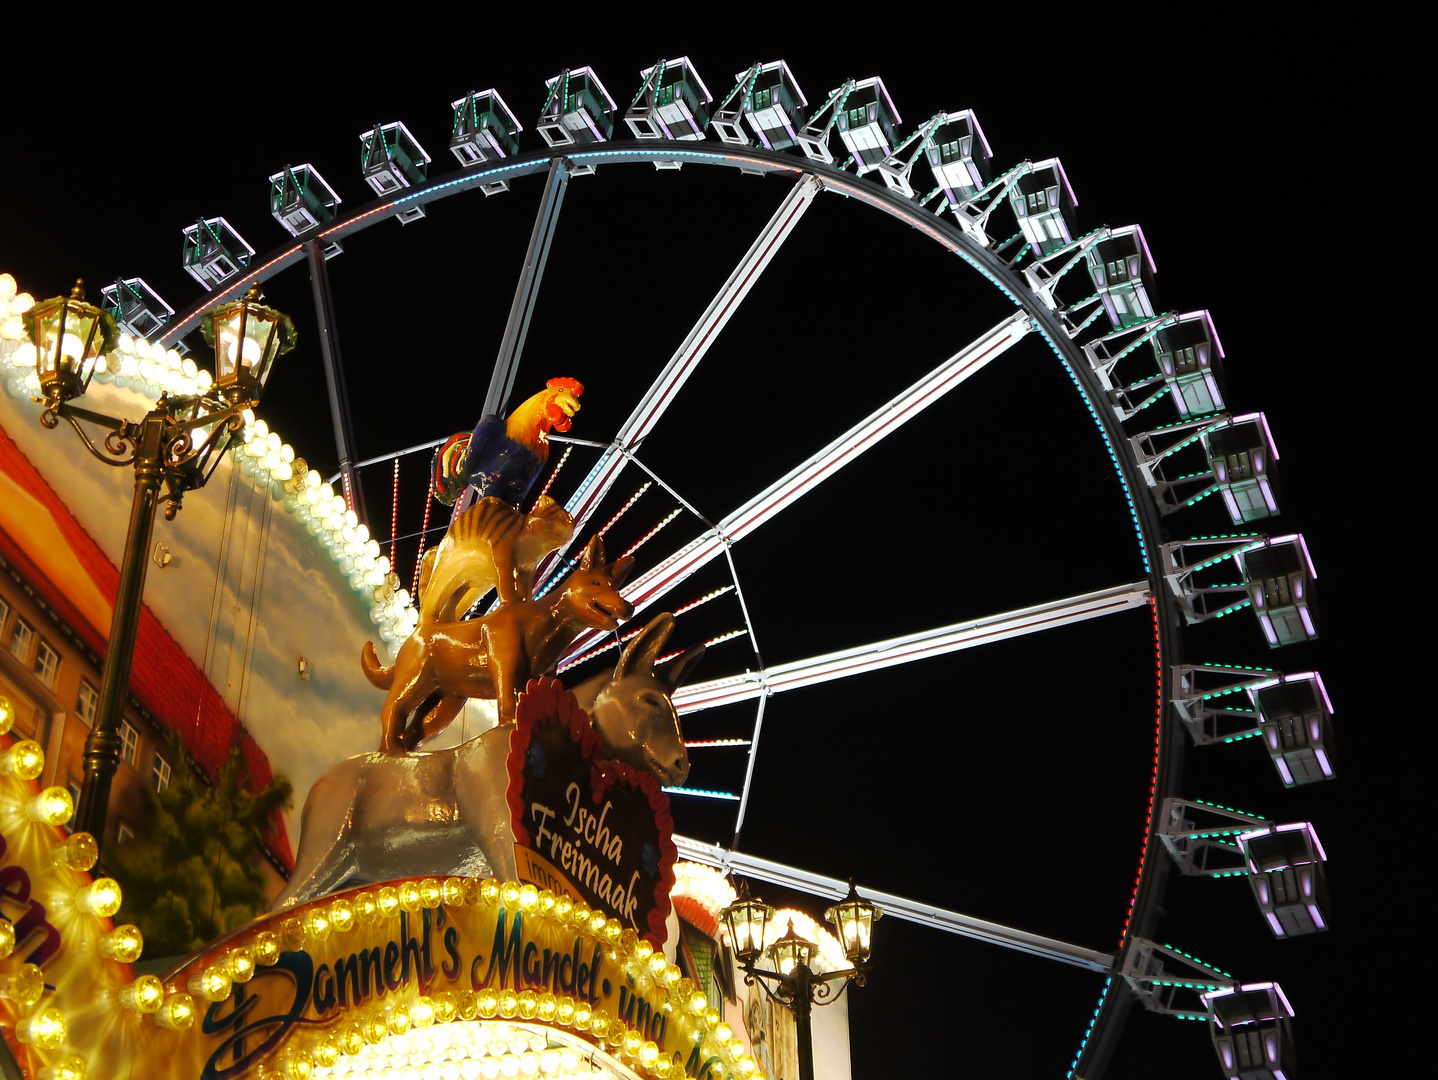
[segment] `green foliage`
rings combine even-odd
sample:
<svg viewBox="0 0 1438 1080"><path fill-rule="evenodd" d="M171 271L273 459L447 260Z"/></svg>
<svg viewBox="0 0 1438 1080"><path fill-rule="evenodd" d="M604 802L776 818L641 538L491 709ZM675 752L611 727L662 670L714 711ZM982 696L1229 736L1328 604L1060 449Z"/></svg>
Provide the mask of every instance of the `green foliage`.
<svg viewBox="0 0 1438 1080"><path fill-rule="evenodd" d="M256 866L273 811L291 805L292 785L285 777L275 777L263 791L254 794L240 786L244 772L238 748L233 751L211 787L182 766L175 769L175 779L163 793L149 792L152 814L151 825L107 855L107 868L121 885L124 903L115 921L137 924L144 937L147 957L186 954L262 913L266 905L264 875ZM171 761L184 762L183 749L171 739Z"/></svg>

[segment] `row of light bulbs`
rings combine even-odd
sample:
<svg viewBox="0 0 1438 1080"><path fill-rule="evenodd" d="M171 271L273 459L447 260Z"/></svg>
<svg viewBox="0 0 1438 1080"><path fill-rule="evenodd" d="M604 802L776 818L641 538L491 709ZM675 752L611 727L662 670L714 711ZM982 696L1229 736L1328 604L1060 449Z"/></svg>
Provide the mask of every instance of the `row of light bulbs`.
<svg viewBox="0 0 1438 1080"><path fill-rule="evenodd" d="M192 994L214 1002L229 998L233 984L252 978L256 965L273 965L282 951L313 950L331 937L399 914L444 906L499 906L600 938L607 958L621 967L639 995L655 989L666 993L661 1008L686 1050L701 1043L704 1059L717 1055L740 1080L759 1076L756 1063L700 989L648 941L603 912L531 884L461 877L415 879L314 904L281 922L278 931L260 930L249 940L209 957L187 984ZM279 1074L287 1080L310 1080L316 1069L334 1069L343 1058L353 1058L389 1040L441 1024L492 1019L542 1022L583 1032L627 1062L665 1080L688 1080L680 1059L665 1057L653 1041L585 1001L544 991L485 988L481 990L447 990L350 1019L308 1045L291 1045L278 1059ZM386 1050L386 1060L414 1054L409 1042ZM507 1051L521 1073L529 1059L512 1047ZM498 1054L496 1067L506 1076L503 1054Z"/></svg>
<svg viewBox="0 0 1438 1080"><path fill-rule="evenodd" d="M59 828L69 822L75 810L69 790L53 786L23 799L8 800L8 817ZM68 1025L61 1010L50 1004L19 1018L15 1030L17 1040L47 1051L59 1050L68 1036ZM67 897L53 897L51 902L59 910L69 900L77 910L97 917L112 918L123 903L120 887L111 877L95 879ZM37 964L25 962L0 975L0 998L11 999L20 1010L32 1010L42 999L46 985L44 973ZM0 752L0 775L24 782L36 780L44 770L44 752L34 740L18 740ZM50 846L51 865L87 874L98 861L98 846L90 833L77 832ZM121 925L100 937L96 949L103 958L129 964L141 958L144 937L134 925ZM38 1072L39 1080L86 1080L88 1073L84 1059L77 1055L65 1055ZM0 960L11 958L17 944L12 921L0 918ZM9 699L0 694L0 735L9 735L15 711ZM5 822L12 829L18 821Z"/></svg>
<svg viewBox="0 0 1438 1080"><path fill-rule="evenodd" d="M345 1076L409 1080L490 1080L539 1077L552 1080L601 1076L605 1074L573 1046L554 1043L543 1033L517 1025L459 1020L451 1024L392 1037L383 1044L363 1049L357 1056L340 1058L331 1066L319 1066L314 1073L316 1080Z"/></svg>
<svg viewBox="0 0 1438 1080"><path fill-rule="evenodd" d="M419 615L378 545L336 492L260 419L246 411L243 446L235 449L235 463L259 487L278 485L273 494L310 529L345 574L352 589L364 595L382 640L391 645L406 638L417 624ZM95 360L95 376L154 398L164 391L174 395L199 395L211 389L212 375L175 350L122 332L112 353ZM7 385L12 396L25 397L39 393L35 348L26 335L22 316L35 305L31 294L18 292L13 276L0 273L0 369L10 368Z"/></svg>

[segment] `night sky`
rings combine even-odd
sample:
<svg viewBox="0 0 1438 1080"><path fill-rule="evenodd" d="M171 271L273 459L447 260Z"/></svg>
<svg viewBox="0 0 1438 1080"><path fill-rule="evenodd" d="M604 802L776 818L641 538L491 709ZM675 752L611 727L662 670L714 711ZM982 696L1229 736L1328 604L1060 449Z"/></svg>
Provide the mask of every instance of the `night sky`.
<svg viewBox="0 0 1438 1080"><path fill-rule="evenodd" d="M1424 715L1404 699L1419 640L1391 620L1405 571L1374 573L1375 560L1404 560L1379 523L1394 519L1403 446L1374 451L1419 395L1397 394L1384 424L1356 422L1379 362L1358 328L1402 316L1369 303L1348 215L1370 196L1341 178L1387 155L1363 58L1336 28L1277 26L1236 19L1217 29L1190 18L1140 25L1133 8L1058 23L1021 7L897 18L810 16L805 27L768 32L758 11L716 11L696 30L589 31L557 10L506 36L478 10L401 28L278 23L235 48L211 25L105 34L107 60L82 80L53 79L39 60L9 57L9 154L0 174L0 267L38 297L139 274L180 311L201 291L181 268L181 227L221 214L263 255L288 238L267 212L267 177L286 164L313 163L353 210L373 197L359 175L359 134L377 121L403 120L432 156L431 177L459 172L447 148L451 99L493 85L525 124L521 147L533 151L546 77L589 63L623 109L654 59L687 54L717 98L753 60L786 59L814 108L844 77L882 76L908 131L938 110L974 109L1001 167L1058 155L1078 196L1078 230L1141 223L1159 270L1150 292L1159 310L1210 309L1223 344L1229 408L1266 413L1282 459L1278 534L1302 530L1318 571L1321 641L1270 653L1251 614L1185 630L1188 659L1320 671L1335 705L1339 780L1286 792L1257 743L1193 749L1179 793L1315 826L1331 860L1332 933L1275 943L1242 880L1173 879L1158 936L1247 980L1278 979L1294 1006L1303 1075L1323 1076L1379 1024L1392 945L1373 945L1388 894L1411 868L1382 851L1404 826L1391 763ZM1142 610L771 698L740 847L754 854L1108 952L1117 946L1143 838L1155 722L1149 614ZM732 550L755 633L715 646L698 679L828 651L1137 580L1144 572L1120 485L1095 427L1057 358L1036 334ZM715 521L1010 313L1011 303L950 253L869 206L822 194L638 456L703 515ZM609 440L788 190L789 181L690 165L676 174L639 163L571 180L511 405L560 374L587 386L572 436ZM384 222L354 237L329 265L360 458L469 429L478 417L544 180L535 176L490 199L474 192L430 204L424 222ZM888 919L877 930L874 976L851 996L855 1076L879 1076L896 1054L918 1075L1064 1076L1101 991L1102 977ZM307 273L301 265L266 283L268 301L295 317L301 346L276 369L261 414L326 476L336 467ZM1204 1025L1134 1013L1109 1076L1218 1077ZM675 797L677 832L730 845L735 803ZM695 750L691 786L738 792L744 750ZM744 626L733 594L680 619L680 645ZM627 547L677 505L656 486L611 531L611 552ZM749 737L755 709L745 704L689 717L689 739ZM401 463L399 533L418 529L427 453ZM1232 530L1213 498L1165 521L1171 537ZM363 474L372 532L391 534L389 464ZM703 530L686 511L638 553L641 571ZM671 608L732 580L718 561L674 591ZM1406 386L1417 356L1399 349L1379 384ZM565 499L593 460L578 452L554 486ZM631 467L610 495L616 508L643 480ZM413 573L413 540L399 544L399 571Z"/></svg>

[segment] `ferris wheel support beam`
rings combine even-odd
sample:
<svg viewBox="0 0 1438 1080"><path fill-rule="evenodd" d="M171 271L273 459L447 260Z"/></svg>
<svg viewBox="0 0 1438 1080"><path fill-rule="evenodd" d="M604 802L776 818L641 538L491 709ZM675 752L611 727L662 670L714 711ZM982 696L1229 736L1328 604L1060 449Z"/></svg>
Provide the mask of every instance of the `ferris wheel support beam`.
<svg viewBox="0 0 1438 1080"><path fill-rule="evenodd" d="M305 255L308 261L320 343L342 487L345 501L363 522L368 522L362 491L356 476L355 451L352 421L338 342L332 293L323 248L319 241L312 239L304 244Z"/></svg>
<svg viewBox="0 0 1438 1080"><path fill-rule="evenodd" d="M723 329L823 188L815 176L806 173L790 191L694 326L619 431L612 444L602 454L566 507L574 520L576 537L610 490L633 453L654 428ZM563 558L563 548L546 559L536 574L536 580L543 580L546 570Z"/></svg>
<svg viewBox="0 0 1438 1080"><path fill-rule="evenodd" d="M559 157L552 160L529 244L489 388L484 403L482 415L496 414L501 411L512 390L570 173L568 159Z"/></svg>
<svg viewBox="0 0 1438 1080"><path fill-rule="evenodd" d="M774 483L721 520L716 526L687 544L622 590L638 612L724 552L726 546L744 537L898 429L1007 350L1035 329L1031 317L1021 310L1008 317ZM570 655L587 649L600 634L588 630L571 646Z"/></svg>
<svg viewBox="0 0 1438 1080"><path fill-rule="evenodd" d="M1115 956L930 905L865 887L862 891L863 898L878 903L888 915L1035 956L1106 974L1114 968ZM849 883L775 862L677 835L674 839L680 858L824 898L842 899L848 893Z"/></svg>
<svg viewBox="0 0 1438 1080"><path fill-rule="evenodd" d="M677 712L687 714L864 673L1142 607L1147 608L1150 598L1149 583L1145 580L1082 595L838 651L735 676L690 684L676 691L673 698Z"/></svg>

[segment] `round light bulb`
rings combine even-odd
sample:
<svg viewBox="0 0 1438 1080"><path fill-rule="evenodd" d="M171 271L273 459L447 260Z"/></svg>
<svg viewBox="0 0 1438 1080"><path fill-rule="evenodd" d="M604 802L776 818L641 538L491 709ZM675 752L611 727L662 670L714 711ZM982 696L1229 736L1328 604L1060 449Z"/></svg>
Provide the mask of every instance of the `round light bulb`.
<svg viewBox="0 0 1438 1080"><path fill-rule="evenodd" d="M113 878L100 878L78 892L76 898L77 907L88 913L104 917L112 917L119 909L122 902L121 888Z"/></svg>
<svg viewBox="0 0 1438 1080"><path fill-rule="evenodd" d="M466 886L466 879L459 877L451 877L445 879L441 887L441 900L447 907L459 907L465 904L467 891Z"/></svg>
<svg viewBox="0 0 1438 1080"><path fill-rule="evenodd" d="M421 906L422 900L420 887L419 883L412 881L405 881L398 888L398 897L400 906L407 912L416 912Z"/></svg>
<svg viewBox="0 0 1438 1080"><path fill-rule="evenodd" d="M270 931L262 931L255 936L251 945L256 963L262 966L273 966L278 960L281 952L280 943L276 935Z"/></svg>
<svg viewBox="0 0 1438 1080"><path fill-rule="evenodd" d="M331 930L330 920L325 910L321 908L313 908L305 914L304 927L305 936L320 941L327 939Z"/></svg>
<svg viewBox="0 0 1438 1080"><path fill-rule="evenodd" d="M371 925L379 915L379 909L373 894L367 892L363 892L354 897L352 902L355 916L359 923L366 926Z"/></svg>
<svg viewBox="0 0 1438 1080"><path fill-rule="evenodd" d="M76 832L61 843L55 845L51 850L52 865L67 867L76 871L87 871L93 868L98 859L98 847L92 835L87 832Z"/></svg>
<svg viewBox="0 0 1438 1080"><path fill-rule="evenodd" d="M380 889L375 897L381 916L388 918L394 915L400 909L400 898L394 887L387 886Z"/></svg>
<svg viewBox="0 0 1438 1080"><path fill-rule="evenodd" d="M174 1030L186 1030L193 1024L196 1012L194 1002L189 994L180 992L171 995L160 1009L153 1014L154 1021L161 1026Z"/></svg>
<svg viewBox="0 0 1438 1080"><path fill-rule="evenodd" d="M24 1007L28 1007L38 1002L43 994L45 983L43 973L39 967L32 963L25 963L7 975L0 975L0 997L11 1000Z"/></svg>
<svg viewBox="0 0 1438 1080"><path fill-rule="evenodd" d="M73 801L68 789L55 786L43 790L28 800L25 807L26 816L31 820L55 826L59 826L69 821L75 811Z"/></svg>
<svg viewBox="0 0 1438 1080"><path fill-rule="evenodd" d="M88 1072L85 1060L77 1055L69 1055L39 1070L37 1074L38 1080L88 1080Z"/></svg>
<svg viewBox="0 0 1438 1080"><path fill-rule="evenodd" d="M10 731L14 720L14 709L10 700L2 694L0 694L0 734L5 734Z"/></svg>
<svg viewBox="0 0 1438 1080"><path fill-rule="evenodd" d="M437 908L442 900L442 889L438 880L434 878L426 878L420 882L418 887L421 906L428 908Z"/></svg>
<svg viewBox="0 0 1438 1080"><path fill-rule="evenodd" d="M98 950L102 956L124 963L133 963L140 958L143 950L143 936L137 926L127 924L117 927L110 933L100 938L98 944Z"/></svg>
<svg viewBox="0 0 1438 1080"><path fill-rule="evenodd" d="M411 1023L410 1016L407 1008L403 1006L397 1006L388 1012L386 1020L387 1026L391 1033L397 1035L403 1035L409 1030Z"/></svg>
<svg viewBox="0 0 1438 1080"><path fill-rule="evenodd" d="M58 1048L64 1040L67 1032L65 1020L59 1010L52 1006L48 1006L18 1022L15 1029L16 1037L23 1043L29 1043L46 1050L53 1050Z"/></svg>
<svg viewBox="0 0 1438 1080"><path fill-rule="evenodd" d="M32 780L39 777L44 767L44 754L39 744L31 740L23 740L13 744L8 750L0 754L0 774L11 774L23 780Z"/></svg>
<svg viewBox="0 0 1438 1080"><path fill-rule="evenodd" d="M434 1024L436 1018L434 1004L430 998L421 995L409 1004L408 1009L409 1018L414 1028L427 1028Z"/></svg>
<svg viewBox="0 0 1438 1080"><path fill-rule="evenodd" d="M7 919L0 919L0 958L5 958L10 956L14 949L15 943L14 925Z"/></svg>
<svg viewBox="0 0 1438 1080"><path fill-rule="evenodd" d="M329 921L334 930L341 933L347 932L355 925L355 912L353 904L349 901L344 899L337 899L330 905L329 914Z"/></svg>
<svg viewBox="0 0 1438 1080"><path fill-rule="evenodd" d="M232 980L229 974L217 964L208 967L198 974L191 976L188 982L188 988L191 994L213 1002L224 1001L231 995Z"/></svg>
<svg viewBox="0 0 1438 1080"><path fill-rule="evenodd" d="M305 1049L293 1046L288 1048L280 1055L281 1075L288 1080L308 1080L314 1070L315 1064L312 1055Z"/></svg>
<svg viewBox="0 0 1438 1080"><path fill-rule="evenodd" d="M142 1015L154 1014L164 1003L165 994L163 984L158 977L151 975L142 975L120 990L121 1005Z"/></svg>
<svg viewBox="0 0 1438 1080"><path fill-rule="evenodd" d="M252 979L255 972L256 962L252 950L244 947L239 947L232 950L226 955L225 968L232 981L236 983L246 983Z"/></svg>

